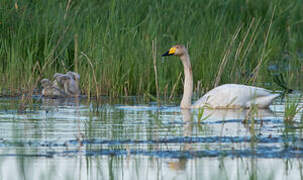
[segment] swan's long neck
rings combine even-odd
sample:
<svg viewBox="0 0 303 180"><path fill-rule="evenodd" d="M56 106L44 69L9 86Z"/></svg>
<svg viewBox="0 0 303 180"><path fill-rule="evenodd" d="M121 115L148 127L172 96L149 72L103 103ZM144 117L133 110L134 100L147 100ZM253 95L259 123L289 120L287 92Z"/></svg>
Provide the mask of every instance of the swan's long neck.
<svg viewBox="0 0 303 180"><path fill-rule="evenodd" d="M181 60L183 64L184 68L184 74L185 78L184 85L183 97L181 102L180 107L184 109L188 109L191 108L191 101L193 90L193 82L192 69L189 56L188 53L186 53L181 56L180 57Z"/></svg>

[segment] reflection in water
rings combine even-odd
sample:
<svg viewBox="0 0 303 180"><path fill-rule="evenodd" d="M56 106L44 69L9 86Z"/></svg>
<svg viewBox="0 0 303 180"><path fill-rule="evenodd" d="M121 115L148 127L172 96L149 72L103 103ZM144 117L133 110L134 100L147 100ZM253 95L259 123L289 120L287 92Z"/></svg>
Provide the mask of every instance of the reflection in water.
<svg viewBox="0 0 303 180"><path fill-rule="evenodd" d="M206 120L210 121L227 120L243 120L251 117L252 116L253 116L258 119L267 118L274 118L274 113L269 109L257 109L253 110L243 109L205 109L203 114L203 118L207 118Z"/></svg>
<svg viewBox="0 0 303 180"><path fill-rule="evenodd" d="M160 107L150 105L130 106L122 105L136 104L130 100L123 100L116 102L117 106L111 105L104 99L98 113L94 112L93 103L84 98L74 99L35 99L34 104L27 107L25 113L17 113L19 99L0 99L0 131L1 135L0 144L0 174L3 179L140 179L201 179L201 176L205 179L255 179L291 179L299 177L302 173L302 166L303 150L302 145L303 139L301 128L294 128L285 133L285 127L281 113L261 110L256 111L238 110L205 110L202 117L209 117L203 121L198 120L199 110L181 110L177 107ZM300 118L295 121L296 127L300 127ZM274 106L282 106L280 103Z"/></svg>
<svg viewBox="0 0 303 180"><path fill-rule="evenodd" d="M190 137L192 136L193 126L193 121L191 111L188 109L181 109L181 111L183 122L183 136L186 137ZM187 161L189 161L185 158L181 158L176 160L168 162L169 167L174 170L185 170ZM191 147L191 143L184 143L182 146L181 151L190 151L192 146Z"/></svg>
<svg viewBox="0 0 303 180"><path fill-rule="evenodd" d="M41 98L42 104L43 106L50 107L67 106L79 106L79 102L81 99L77 97L75 98Z"/></svg>
<svg viewBox="0 0 303 180"><path fill-rule="evenodd" d="M267 130L272 130L272 125L276 126L276 123L283 123L280 118L275 115L270 109L225 109L227 110L221 109L216 110L212 109L205 109L201 118L203 124L218 124L217 128L213 128L213 133L217 134L216 133L220 136L235 136L240 137L244 135L251 135L252 125L253 123L253 130L264 135L269 135L273 133ZM199 111L195 111L195 113L198 117Z"/></svg>

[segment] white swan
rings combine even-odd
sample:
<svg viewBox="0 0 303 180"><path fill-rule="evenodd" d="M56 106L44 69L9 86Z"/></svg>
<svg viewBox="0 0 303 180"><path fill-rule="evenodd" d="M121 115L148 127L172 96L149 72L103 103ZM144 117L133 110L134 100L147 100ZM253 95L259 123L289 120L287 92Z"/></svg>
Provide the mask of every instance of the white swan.
<svg viewBox="0 0 303 180"><path fill-rule="evenodd" d="M192 105L191 101L193 90L193 82L192 69L188 52L186 48L182 45L176 45L172 47L165 53L161 56L168 56L172 55L179 56L183 64L184 68L184 73L185 77L183 97L181 102L180 107L184 109L195 108L199 108L204 106L212 108L233 108L231 109L240 108L250 108L253 104L259 108L267 108L272 103L274 99L281 95L279 94L272 94L270 90L262 88L237 84L227 84L219 86L213 89L208 92L202 97Z"/></svg>

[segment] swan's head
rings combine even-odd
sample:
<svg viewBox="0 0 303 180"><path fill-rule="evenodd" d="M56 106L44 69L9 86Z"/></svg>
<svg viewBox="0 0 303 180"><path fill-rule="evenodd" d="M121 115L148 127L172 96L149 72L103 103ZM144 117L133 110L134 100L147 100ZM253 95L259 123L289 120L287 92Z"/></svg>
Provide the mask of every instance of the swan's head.
<svg viewBox="0 0 303 180"><path fill-rule="evenodd" d="M172 47L171 47L167 52L162 55L163 56L169 56L173 55L177 56L181 56L188 53L187 52L187 51L184 45L176 45Z"/></svg>

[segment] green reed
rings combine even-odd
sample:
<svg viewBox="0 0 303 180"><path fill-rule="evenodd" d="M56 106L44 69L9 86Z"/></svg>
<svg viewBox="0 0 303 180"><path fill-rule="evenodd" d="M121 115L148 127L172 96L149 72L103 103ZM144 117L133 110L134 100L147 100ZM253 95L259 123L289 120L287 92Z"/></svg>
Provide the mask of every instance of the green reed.
<svg viewBox="0 0 303 180"><path fill-rule="evenodd" d="M161 53L166 51L170 46L179 43L188 46L193 66L194 79L195 83L200 82L199 88L202 93L218 84L227 83L234 83L257 84L264 86L261 82L272 82L271 74L277 72L286 72L290 84L300 87L303 38L302 2L298 0L289 2L281 0L265 1L220 0L186 1L178 0L174 1L152 0L91 1L78 0L74 1L45 0L36 2L2 0L0 12L0 86L1 94L18 94L22 92L29 92L33 89L39 87L39 79L44 78L51 78L55 72L77 71L81 76L81 85L82 93L92 96L101 95L112 95L110 96L156 94L156 83L161 95L178 95L182 90L182 79L179 75L183 68L177 58L161 60ZM157 52L157 77L159 82L155 83L153 52ZM268 71L268 65L275 65L272 71Z"/></svg>
<svg viewBox="0 0 303 180"><path fill-rule="evenodd" d="M284 117L284 121L286 125L290 125L294 123L294 119L297 114L301 111L303 107L300 104L301 95L300 97L294 98L287 97L286 99L284 111L285 112Z"/></svg>

